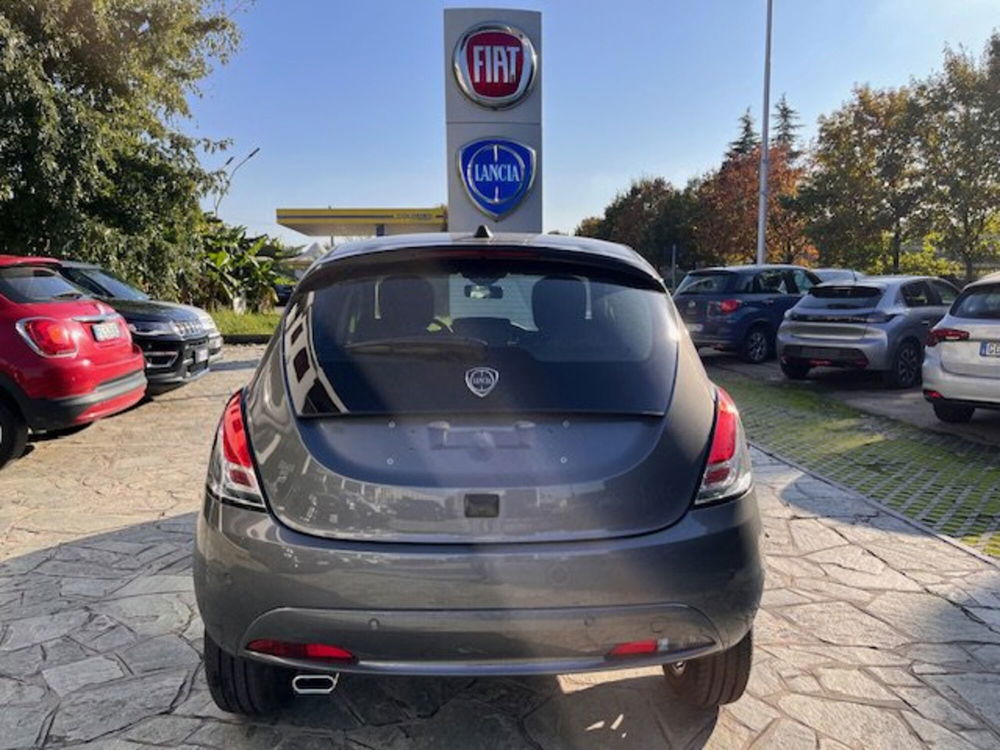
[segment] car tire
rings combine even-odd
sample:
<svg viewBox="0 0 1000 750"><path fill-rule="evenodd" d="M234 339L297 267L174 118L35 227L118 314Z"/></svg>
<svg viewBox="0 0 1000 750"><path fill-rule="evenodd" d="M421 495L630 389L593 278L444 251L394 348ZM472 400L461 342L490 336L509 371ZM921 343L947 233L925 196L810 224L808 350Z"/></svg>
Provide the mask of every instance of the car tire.
<svg viewBox="0 0 1000 750"><path fill-rule="evenodd" d="M744 361L751 364L759 364L769 359L774 348L766 327L762 325L756 325L748 331L740 347L740 356Z"/></svg>
<svg viewBox="0 0 1000 750"><path fill-rule="evenodd" d="M256 662L243 657L233 656L224 651L206 632L204 636L204 659L206 680L214 703L223 711L251 716L262 716L274 713L287 703L293 695L291 685L295 671Z"/></svg>
<svg viewBox="0 0 1000 750"><path fill-rule="evenodd" d="M935 403L932 405L936 417L941 421L947 423L961 424L968 423L972 418L975 411L975 407L953 404Z"/></svg>
<svg viewBox="0 0 1000 750"><path fill-rule="evenodd" d="M894 389L905 389L919 385L922 378L922 349L919 343L911 339L902 342L897 348L892 358L890 369L883 373L883 382L886 387Z"/></svg>
<svg viewBox="0 0 1000 750"><path fill-rule="evenodd" d="M811 370L811 366L808 363L800 361L791 361L787 362L783 361L779 364L784 375L791 380L805 380Z"/></svg>
<svg viewBox="0 0 1000 750"><path fill-rule="evenodd" d="M690 661L664 665L663 669L666 677L668 690L673 697L689 705L701 708L712 708L737 701L744 692L749 679L752 663L753 639L751 630L738 643L726 650Z"/></svg>
<svg viewBox="0 0 1000 750"><path fill-rule="evenodd" d="M27 442L28 428L20 413L4 402L0 401L0 467L15 459L20 457L23 453Z"/></svg>

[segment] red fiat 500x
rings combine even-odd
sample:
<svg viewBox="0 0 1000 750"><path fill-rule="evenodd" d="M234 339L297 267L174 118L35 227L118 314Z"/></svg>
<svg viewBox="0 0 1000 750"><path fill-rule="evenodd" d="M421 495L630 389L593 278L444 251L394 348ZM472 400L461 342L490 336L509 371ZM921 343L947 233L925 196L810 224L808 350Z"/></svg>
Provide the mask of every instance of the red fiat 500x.
<svg viewBox="0 0 1000 750"><path fill-rule="evenodd" d="M52 259L0 255L0 466L22 454L29 431L46 432L83 424L120 412L139 401L146 390L142 352L134 344L123 319L109 306L91 298L60 276Z"/></svg>

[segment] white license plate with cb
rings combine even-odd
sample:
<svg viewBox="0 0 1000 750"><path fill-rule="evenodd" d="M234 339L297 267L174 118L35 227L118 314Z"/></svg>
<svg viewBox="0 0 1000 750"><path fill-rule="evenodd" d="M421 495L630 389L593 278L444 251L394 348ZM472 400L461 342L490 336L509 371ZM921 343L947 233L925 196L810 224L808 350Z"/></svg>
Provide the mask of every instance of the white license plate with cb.
<svg viewBox="0 0 1000 750"><path fill-rule="evenodd" d="M980 348L980 355L983 357L1000 358L1000 341L982 341Z"/></svg>

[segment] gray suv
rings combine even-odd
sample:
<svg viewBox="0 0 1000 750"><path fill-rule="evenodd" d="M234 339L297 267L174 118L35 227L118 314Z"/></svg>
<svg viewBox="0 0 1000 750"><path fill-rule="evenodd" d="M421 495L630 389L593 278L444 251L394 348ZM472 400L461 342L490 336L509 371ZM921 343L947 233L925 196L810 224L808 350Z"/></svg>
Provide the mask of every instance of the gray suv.
<svg viewBox="0 0 1000 750"><path fill-rule="evenodd" d="M295 693L331 691L339 672L420 675L492 675L561 673L664 664L667 685L678 698L703 707L734 701L745 688L751 664L752 625L762 591L758 514L743 427L731 398L710 382L658 274L627 247L574 237L503 235L483 238L446 234L391 237L341 247L314 265L299 285L251 383L230 398L211 455L203 510L198 516L194 574L198 605L205 624L205 677L222 710L251 714L270 712Z"/></svg>
<svg viewBox="0 0 1000 750"><path fill-rule="evenodd" d="M787 312L778 332L778 354L783 372L791 379L805 379L812 368L822 366L879 371L887 387L906 388L917 385L920 381L923 348L928 332L947 312L959 293L953 285L939 278L916 276L882 276L861 278L822 284L811 289L796 306Z"/></svg>

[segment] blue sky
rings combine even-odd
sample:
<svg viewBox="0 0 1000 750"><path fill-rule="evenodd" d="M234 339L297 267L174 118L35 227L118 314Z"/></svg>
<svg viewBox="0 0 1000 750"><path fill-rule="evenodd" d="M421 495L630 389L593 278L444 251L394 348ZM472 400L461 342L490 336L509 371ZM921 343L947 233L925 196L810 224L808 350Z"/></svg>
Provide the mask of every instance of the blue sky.
<svg viewBox="0 0 1000 750"><path fill-rule="evenodd" d="M203 97L192 101L193 119L183 127L200 135L234 140L231 152L206 158L206 166L218 166L232 153L237 161L257 146L261 151L241 168L219 210L222 218L299 244L310 240L273 223L276 207L426 206L446 199L442 8L462 6L428 0L259 0L235 17L244 34L240 53L203 83ZM552 0L503 4L543 11L545 229L571 231L583 216L600 213L616 192L638 176L661 175L678 184L716 165L737 129L737 118L748 105L760 125L765 0ZM978 54L992 29L1000 26L1000 0L775 0L772 72L773 99L783 92L802 117L804 137L813 136L817 117L844 102L855 82L894 87L939 68L944 45L964 46Z"/></svg>

